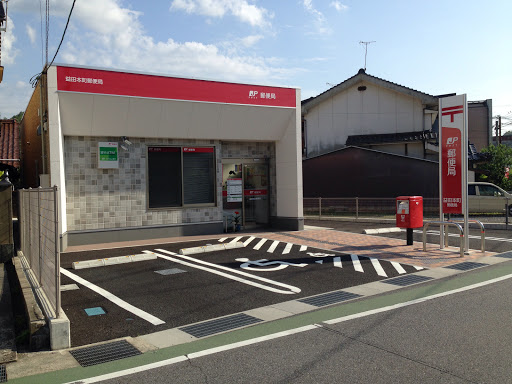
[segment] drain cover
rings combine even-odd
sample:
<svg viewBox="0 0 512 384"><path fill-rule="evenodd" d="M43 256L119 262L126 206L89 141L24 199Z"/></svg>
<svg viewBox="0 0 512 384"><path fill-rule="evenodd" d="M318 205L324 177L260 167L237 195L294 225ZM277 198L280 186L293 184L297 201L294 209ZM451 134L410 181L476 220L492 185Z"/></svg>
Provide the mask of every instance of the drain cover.
<svg viewBox="0 0 512 384"><path fill-rule="evenodd" d="M341 291L337 292L333 292L316 296L303 299L297 301L319 307L341 302L353 299L362 296L360 295L348 292Z"/></svg>
<svg viewBox="0 0 512 384"><path fill-rule="evenodd" d="M493 256L495 257L508 258L512 258L512 252L508 251L510 252L507 252L495 255Z"/></svg>
<svg viewBox="0 0 512 384"><path fill-rule="evenodd" d="M90 308L84 309L84 310L88 316L94 316L107 314L103 308L99 307L93 307L95 308Z"/></svg>
<svg viewBox="0 0 512 384"><path fill-rule="evenodd" d="M474 269L485 266L489 265L488 264L473 262L464 262L460 263L445 267L446 268L464 271Z"/></svg>
<svg viewBox="0 0 512 384"><path fill-rule="evenodd" d="M0 365L0 383L3 383L7 382L7 378L6 367L5 365Z"/></svg>
<svg viewBox="0 0 512 384"><path fill-rule="evenodd" d="M431 277L423 276L410 274L410 275L403 276L395 278L380 281L383 283L385 283L400 286L406 286L422 282L423 282L434 279Z"/></svg>
<svg viewBox="0 0 512 384"><path fill-rule="evenodd" d="M140 355L141 352L125 340L115 342L77 349L70 351L71 355L78 361L81 366L85 367L121 359L132 356Z"/></svg>
<svg viewBox="0 0 512 384"><path fill-rule="evenodd" d="M263 320L242 313L218 319L208 321L180 328L179 329L195 337L199 338L215 334L253 324L261 322Z"/></svg>

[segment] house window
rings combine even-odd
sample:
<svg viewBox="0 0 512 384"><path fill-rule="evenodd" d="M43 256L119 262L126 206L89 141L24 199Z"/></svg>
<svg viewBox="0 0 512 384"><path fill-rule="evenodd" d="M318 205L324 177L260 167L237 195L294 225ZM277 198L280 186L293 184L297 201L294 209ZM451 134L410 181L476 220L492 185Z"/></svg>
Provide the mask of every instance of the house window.
<svg viewBox="0 0 512 384"><path fill-rule="evenodd" d="M148 208L166 208L203 205L211 206L215 204L215 156L214 147L186 147L152 146L148 149Z"/></svg>

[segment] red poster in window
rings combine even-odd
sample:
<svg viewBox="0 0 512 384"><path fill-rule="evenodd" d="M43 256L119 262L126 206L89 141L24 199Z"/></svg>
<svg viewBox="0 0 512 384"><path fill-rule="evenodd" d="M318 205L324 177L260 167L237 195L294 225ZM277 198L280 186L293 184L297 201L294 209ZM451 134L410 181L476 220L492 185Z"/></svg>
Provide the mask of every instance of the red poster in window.
<svg viewBox="0 0 512 384"><path fill-rule="evenodd" d="M442 127L442 149L441 161L442 183L442 205L444 213L449 213L462 214L462 153L463 152L461 130L457 128Z"/></svg>

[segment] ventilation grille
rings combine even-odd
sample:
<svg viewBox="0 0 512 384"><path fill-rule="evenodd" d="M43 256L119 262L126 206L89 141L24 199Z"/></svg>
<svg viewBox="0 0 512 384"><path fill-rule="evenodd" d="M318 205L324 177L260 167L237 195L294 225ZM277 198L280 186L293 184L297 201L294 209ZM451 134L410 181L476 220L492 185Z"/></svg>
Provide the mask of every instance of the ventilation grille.
<svg viewBox="0 0 512 384"><path fill-rule="evenodd" d="M179 328L180 330L193 336L199 338L215 334L234 329L261 322L263 320L242 313L218 319L208 321L201 323Z"/></svg>
<svg viewBox="0 0 512 384"><path fill-rule="evenodd" d="M395 285L400 286L406 286L415 284L423 282L434 279L431 277L416 275L410 274L412 275L408 275L390 279L380 281L383 283Z"/></svg>
<svg viewBox="0 0 512 384"><path fill-rule="evenodd" d="M343 291L339 291L337 292L333 292L303 299L297 301L319 307L333 304L361 297L361 295Z"/></svg>
<svg viewBox="0 0 512 384"><path fill-rule="evenodd" d="M141 352L125 340L115 342L77 349L70 351L71 355L75 358L82 367L90 366L121 359L132 356L140 355Z"/></svg>
<svg viewBox="0 0 512 384"><path fill-rule="evenodd" d="M489 265L488 264L473 262L464 262L460 263L445 267L445 268L458 270L465 271L474 269L479 268L485 266Z"/></svg>

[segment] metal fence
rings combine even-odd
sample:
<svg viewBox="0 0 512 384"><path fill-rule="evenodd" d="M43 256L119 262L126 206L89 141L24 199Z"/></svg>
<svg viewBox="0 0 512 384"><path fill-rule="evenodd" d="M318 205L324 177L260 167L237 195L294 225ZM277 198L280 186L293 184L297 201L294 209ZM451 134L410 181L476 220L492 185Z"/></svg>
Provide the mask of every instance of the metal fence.
<svg viewBox="0 0 512 384"><path fill-rule="evenodd" d="M47 297L57 317L59 317L60 311L60 254L58 236L58 202L57 187L43 188L19 190L19 217L20 239L20 248L23 253L41 288Z"/></svg>
<svg viewBox="0 0 512 384"><path fill-rule="evenodd" d="M357 197L349 198L319 198L303 198L303 205L304 216L312 218L334 218L361 219L366 218L395 219L396 202L396 198L361 198ZM490 212L486 214L469 214L481 222L506 224L508 228L509 218L508 211L504 209L503 212L496 213ZM423 198L423 215L426 220L439 218L439 198Z"/></svg>

